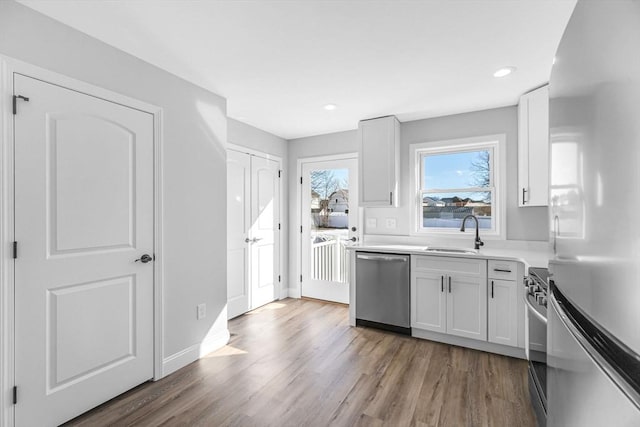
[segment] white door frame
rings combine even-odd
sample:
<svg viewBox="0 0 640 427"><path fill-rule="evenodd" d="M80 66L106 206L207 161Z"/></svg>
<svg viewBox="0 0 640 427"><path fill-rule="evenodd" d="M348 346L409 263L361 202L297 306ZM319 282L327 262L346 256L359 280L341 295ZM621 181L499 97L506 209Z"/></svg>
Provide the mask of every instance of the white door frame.
<svg viewBox="0 0 640 427"><path fill-rule="evenodd" d="M0 425L14 426L14 407L11 396L15 380L14 339L14 263L11 250L14 239L14 221L13 114L12 102L13 90L13 74L18 73L72 90L139 110L153 115L154 125L154 274L154 312L153 316L154 336L154 381L163 377L162 356L163 324L163 264L162 241L162 185L163 181L162 162L162 108L20 61L0 54L0 146L2 161L0 165L0 299L2 306L0 306L0 367L2 380L0 384Z"/></svg>
<svg viewBox="0 0 640 427"><path fill-rule="evenodd" d="M283 221L284 203L283 190L286 173L283 169L283 161L281 157L242 146L237 144L227 143L227 150L231 150L275 161L278 163L278 169L280 173L279 186L279 222L281 225L278 236L279 242L279 273L278 273L282 280L276 283L276 292L279 301L287 297L287 286L285 286L286 280L285 269L283 268L284 258L284 238L286 226Z"/></svg>
<svg viewBox="0 0 640 427"><path fill-rule="evenodd" d="M296 196L298 205L297 208L298 214L296 220L297 221L295 230L301 230L303 220L302 191L303 164L335 160L358 159L358 152L341 154L300 158L297 161L297 186ZM296 240L297 247L295 251L296 261L296 275L294 293L291 297L301 298L302 258L302 241L303 233L300 231ZM363 228L362 223L362 208L358 207L358 229L357 233L359 242L362 242L362 232Z"/></svg>

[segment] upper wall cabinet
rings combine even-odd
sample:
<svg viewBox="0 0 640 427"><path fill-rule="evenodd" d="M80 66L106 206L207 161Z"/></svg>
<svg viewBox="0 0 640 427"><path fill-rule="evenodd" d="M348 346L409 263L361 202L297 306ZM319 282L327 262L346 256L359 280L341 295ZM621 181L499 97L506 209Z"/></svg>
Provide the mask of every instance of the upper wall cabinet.
<svg viewBox="0 0 640 427"><path fill-rule="evenodd" d="M374 119L360 121L358 131L359 157L359 175L360 195L359 200L360 206L398 206L398 198L399 149L400 143L400 123L394 115Z"/></svg>
<svg viewBox="0 0 640 427"><path fill-rule="evenodd" d="M518 110L519 125L518 144L518 160L519 206L548 206L549 164L549 102L548 85L538 89L523 95L520 99Z"/></svg>

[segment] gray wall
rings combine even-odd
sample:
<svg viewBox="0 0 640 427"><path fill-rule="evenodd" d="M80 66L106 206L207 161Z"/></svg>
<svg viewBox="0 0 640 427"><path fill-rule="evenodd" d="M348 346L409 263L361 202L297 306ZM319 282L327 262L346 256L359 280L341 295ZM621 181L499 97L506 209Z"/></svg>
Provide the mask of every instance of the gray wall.
<svg viewBox="0 0 640 427"><path fill-rule="evenodd" d="M288 144L287 140L234 119L228 118L228 142L232 144L244 147L281 158L282 160L281 168L283 169L281 202L283 207L280 220L283 227L280 234L283 254L281 275L285 295L288 287L289 255L289 231L288 188L287 183L292 175L289 173L288 154Z"/></svg>
<svg viewBox="0 0 640 427"><path fill-rule="evenodd" d="M196 350L205 338L223 337L227 333L226 310L226 209L219 209L226 197L225 147L227 136L226 105L225 99L25 7L12 1L0 1L0 53L158 106L163 108L164 178L164 260L164 359L189 348ZM196 305L200 303L207 303L207 318L196 321Z"/></svg>
<svg viewBox="0 0 640 427"><path fill-rule="evenodd" d="M229 143L246 147L250 149L273 155L283 159L283 168L287 165L286 161L288 154L288 147L287 140L252 126L231 118L227 118L227 137Z"/></svg>
<svg viewBox="0 0 640 427"><path fill-rule="evenodd" d="M399 188L401 192L400 204L398 208L367 208L364 216L377 219L377 228L364 232L378 234L408 235L410 231L410 209L408 201L413 197L413 191L410 187L410 144L498 134L506 134L507 175L506 180L506 236L508 240L548 240L547 207L518 208L517 165L517 140L518 136L517 107L513 106L401 123L400 174ZM385 218L396 218L397 229L385 229Z"/></svg>
<svg viewBox="0 0 640 427"><path fill-rule="evenodd" d="M488 110L401 123L400 176L399 186L401 193L399 208L366 208L364 218L377 218L377 228L368 230L364 226L365 234L408 236L410 227L410 210L408 202L412 196L410 185L410 174L412 170L409 164L409 144L499 134L506 134L507 175L506 182L507 240L531 240L546 241L548 237L547 227L547 207L518 208L517 171L517 106L512 106ZM289 169L298 173L296 168L300 158L357 152L357 130L349 131L292 140L289 146ZM289 181L291 227L298 224L299 210L299 182L297 178ZM291 233L289 242L292 255L299 251L299 233ZM385 218L396 218L397 228L392 230L385 228ZM291 277L296 277L297 267L292 256L290 271ZM290 288L296 288L297 284L291 283Z"/></svg>

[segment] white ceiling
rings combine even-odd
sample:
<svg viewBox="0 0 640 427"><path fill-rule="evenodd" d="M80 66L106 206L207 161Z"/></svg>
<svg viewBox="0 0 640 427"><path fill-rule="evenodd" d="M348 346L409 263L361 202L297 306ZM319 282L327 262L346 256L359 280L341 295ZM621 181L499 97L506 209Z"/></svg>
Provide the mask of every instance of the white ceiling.
<svg viewBox="0 0 640 427"><path fill-rule="evenodd" d="M519 95L548 81L553 56L576 0L369 0L212 1L180 0L93 1L77 0L21 0L23 4L133 55L227 98L229 116L287 139L353 129L361 119L394 114L402 121L439 116L516 104ZM503 66L516 66L518 71L507 77L495 80L493 72ZM333 112L322 107L330 102L339 106Z"/></svg>

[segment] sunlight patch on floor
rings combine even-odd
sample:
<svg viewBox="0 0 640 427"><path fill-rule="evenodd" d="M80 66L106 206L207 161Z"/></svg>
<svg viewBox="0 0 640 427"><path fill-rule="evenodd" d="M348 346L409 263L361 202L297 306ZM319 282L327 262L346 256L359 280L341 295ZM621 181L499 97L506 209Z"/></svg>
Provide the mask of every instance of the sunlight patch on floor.
<svg viewBox="0 0 640 427"><path fill-rule="evenodd" d="M264 311L269 310L274 310L281 309L286 307L286 304L273 302L275 303L270 303L264 306L258 308L246 314L257 314Z"/></svg>
<svg viewBox="0 0 640 427"><path fill-rule="evenodd" d="M239 349L230 345L226 345L226 346L218 350L203 357L204 358L210 358L230 356L248 354L248 352L244 350Z"/></svg>

